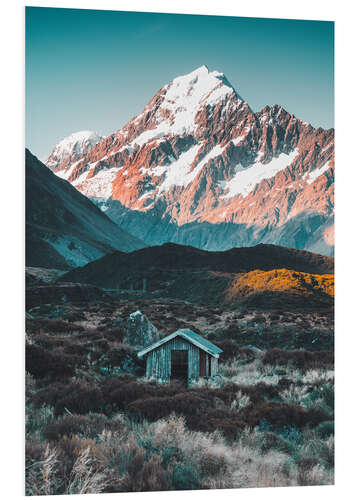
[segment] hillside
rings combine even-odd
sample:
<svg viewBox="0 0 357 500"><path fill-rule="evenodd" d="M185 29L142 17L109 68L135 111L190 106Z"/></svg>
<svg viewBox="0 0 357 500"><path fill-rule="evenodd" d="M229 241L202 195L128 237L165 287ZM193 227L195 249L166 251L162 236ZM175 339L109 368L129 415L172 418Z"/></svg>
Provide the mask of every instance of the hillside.
<svg viewBox="0 0 357 500"><path fill-rule="evenodd" d="M132 278L149 276L153 270L178 271L200 270L215 271L230 273L237 273L248 272L255 269L270 270L280 268L285 268L297 271L318 274L327 274L333 273L334 263L333 259L325 256L305 251L263 244L246 248L236 248L222 252L210 252L191 247L170 243L160 246L144 248L127 254L116 252L99 259L79 268L74 269L62 276L59 280L87 283L104 287L116 287L120 281Z"/></svg>
<svg viewBox="0 0 357 500"><path fill-rule="evenodd" d="M334 275L330 274L323 275L306 273L283 269L274 269L276 270L266 271L257 270L242 274L237 275L231 282L225 291L224 295L227 302L240 302L244 301L248 306L261 306L268 303L270 307L285 307L287 303L308 309L316 305L325 306L329 306L333 305L334 295Z"/></svg>
<svg viewBox="0 0 357 500"><path fill-rule="evenodd" d="M87 263L117 249L128 252L146 246L141 241L122 230L87 198L76 190L69 182L58 177L36 158L30 151L26 149L26 265L31 266L64 269Z"/></svg>
<svg viewBox="0 0 357 500"><path fill-rule="evenodd" d="M150 247L126 254L120 252L116 252L83 266L72 270L62 275L57 281L64 282L85 283L105 288L130 292L132 290L141 293L143 288L143 279L145 278L147 292L156 297L169 297L193 302L214 303L221 300L228 303L249 302L253 305L257 301L259 307L277 307L291 304L292 308L329 307L333 304L333 259L309 252L270 245L260 245L249 248L238 248L223 252L209 252L190 247L169 243L156 247ZM264 296L263 305L260 299ZM311 303L306 303L307 297Z"/></svg>

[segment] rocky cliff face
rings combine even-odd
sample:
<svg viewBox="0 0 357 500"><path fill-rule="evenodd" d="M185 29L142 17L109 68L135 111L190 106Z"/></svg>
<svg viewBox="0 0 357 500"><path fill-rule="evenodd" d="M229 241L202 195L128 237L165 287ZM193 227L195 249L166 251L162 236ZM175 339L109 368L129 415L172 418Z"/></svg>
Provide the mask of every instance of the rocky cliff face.
<svg viewBox="0 0 357 500"><path fill-rule="evenodd" d="M179 77L160 89L142 111L120 130L100 141L90 151L75 162L65 166L57 165L56 173L67 179L84 194L94 199L104 211L124 228L151 244L173 241L212 250L265 242L307 249L331 255L333 251L334 177L334 130L316 129L287 112L279 105L267 106L257 113L253 113L248 104L238 94L223 74L203 66L187 75Z"/></svg>

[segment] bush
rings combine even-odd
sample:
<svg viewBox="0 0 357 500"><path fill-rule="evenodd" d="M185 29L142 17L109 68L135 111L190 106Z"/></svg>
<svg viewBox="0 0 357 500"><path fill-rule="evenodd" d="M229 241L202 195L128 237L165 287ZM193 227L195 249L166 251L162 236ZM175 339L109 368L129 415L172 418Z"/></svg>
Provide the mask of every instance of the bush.
<svg viewBox="0 0 357 500"><path fill-rule="evenodd" d="M106 340L102 339L95 342L96 350L91 352L91 357L93 364L93 368L96 368L101 374L106 375L128 373L134 373L138 376L144 375L145 371L145 362L137 357L136 353L130 345L120 344L113 348L109 346Z"/></svg>
<svg viewBox="0 0 357 500"><path fill-rule="evenodd" d="M70 437L73 435L77 435L85 437L94 438L104 430L113 431L118 431L123 427L120 421L110 421L105 415L101 414L90 413L86 415L68 415L58 418L57 420L47 424L43 430L43 437L49 441L56 441L65 436Z"/></svg>
<svg viewBox="0 0 357 500"><path fill-rule="evenodd" d="M272 429L281 429L287 426L293 426L300 429L306 426L310 426L315 427L320 423L329 419L328 413L318 408L313 408L306 410L300 406L295 404L277 403L270 402L252 407L244 408L241 412L241 418L246 422L249 427L254 428L264 421L269 423Z"/></svg>
<svg viewBox="0 0 357 500"><path fill-rule="evenodd" d="M323 406L330 412L333 414L334 410L334 388L332 384L325 384L316 387L309 393L310 394L303 399L305 404L312 402L318 402L322 401Z"/></svg>
<svg viewBox="0 0 357 500"><path fill-rule="evenodd" d="M145 399L141 399L133 402L128 405L128 411L133 415L145 420L154 421L174 413L188 417L197 414L201 415L201 411L210 407L210 400L205 399L194 393L182 393L169 397L149 397Z"/></svg>
<svg viewBox="0 0 357 500"><path fill-rule="evenodd" d="M187 424L189 428L196 431L207 432L211 433L220 430L225 437L231 440L236 439L238 435L242 432L245 426L245 422L240 419L236 414L228 409L222 409L211 409L206 412L203 419L201 415L197 417L192 417L187 419Z"/></svg>
<svg viewBox="0 0 357 500"><path fill-rule="evenodd" d="M118 327L116 328L105 329L103 332L103 336L108 340L110 341L123 342L124 332L123 328Z"/></svg>
<svg viewBox="0 0 357 500"><path fill-rule="evenodd" d="M323 439L325 439L333 435L334 435L334 421L325 421L320 424L316 427L316 431L319 437Z"/></svg>
<svg viewBox="0 0 357 500"><path fill-rule="evenodd" d="M64 394L55 402L54 411L55 415L61 415L68 409L71 413L84 414L91 412L98 412L104 410L105 403L101 391L96 387L91 384L84 382L79 382L70 384L70 390Z"/></svg>
<svg viewBox="0 0 357 500"><path fill-rule="evenodd" d="M197 472L191 464L183 464L182 463L174 465L170 479L171 486L173 490L194 490L200 488L200 479Z"/></svg>
<svg viewBox="0 0 357 500"><path fill-rule="evenodd" d="M302 370L306 370L314 368L325 368L332 367L334 363L334 351L317 351L313 352L304 350L286 350L275 348L267 351L262 359L263 364L267 364L275 366L280 365L286 365L290 364L293 366Z"/></svg>
<svg viewBox="0 0 357 500"><path fill-rule="evenodd" d="M280 452L288 454L292 454L294 450L294 447L292 443L275 433L270 431L267 431L260 434L259 439L257 443L262 452L265 453L269 452L271 450L276 450Z"/></svg>
<svg viewBox="0 0 357 500"><path fill-rule="evenodd" d="M72 376L74 373L74 368L69 357L63 354L53 354L34 344L27 344L25 353L26 363L26 371L27 371L36 378L42 378L47 376L53 378L64 378Z"/></svg>
<svg viewBox="0 0 357 500"><path fill-rule="evenodd" d="M49 333L72 333L78 331L83 331L84 327L76 324L65 321L46 318L36 318L34 319L30 319L26 321L26 331L33 333L40 332L38 331L42 330Z"/></svg>
<svg viewBox="0 0 357 500"><path fill-rule="evenodd" d="M244 361L249 362L254 360L256 356L254 351L248 348L244 348L240 347L237 343L235 343L230 340L224 340L216 343L216 345L223 350L223 352L220 357L220 361L224 363L225 362L235 359L243 360Z"/></svg>

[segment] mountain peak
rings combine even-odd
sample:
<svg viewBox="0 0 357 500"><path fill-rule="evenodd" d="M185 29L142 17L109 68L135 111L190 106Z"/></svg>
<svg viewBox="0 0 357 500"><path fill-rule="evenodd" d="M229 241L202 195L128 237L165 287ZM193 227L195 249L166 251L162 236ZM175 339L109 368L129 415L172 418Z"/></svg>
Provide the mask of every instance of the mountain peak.
<svg viewBox="0 0 357 500"><path fill-rule="evenodd" d="M199 88L202 92L202 98L204 98L206 94L215 89L216 86L225 87L231 91L234 90L233 87L223 73L216 70L210 71L206 65L202 65L191 72L187 74L176 77L166 87L167 89L181 87L183 91L186 87L189 92L192 92L193 87Z"/></svg>
<svg viewBox="0 0 357 500"><path fill-rule="evenodd" d="M203 65L197 68L191 72L186 75L181 75L184 76L194 76L202 74L208 74L209 72L209 70L206 64ZM180 78L179 76L178 78Z"/></svg>
<svg viewBox="0 0 357 500"><path fill-rule="evenodd" d="M99 142L98 141L103 138L95 132L88 130L83 131L79 131L71 134L60 141L57 145L57 147L63 150L68 149L68 150L72 149L73 145L81 143L89 142L94 143L95 141Z"/></svg>
<svg viewBox="0 0 357 500"><path fill-rule="evenodd" d="M179 76L160 88L139 114L131 119L123 128L98 144L89 152L56 170L57 175L69 180L78 190L98 200L104 211L137 236L151 244L164 242L156 223L165 225L162 233L166 239L177 238L167 233L166 221L177 235L178 241L213 250L221 250L229 245L249 245L261 242L278 241L289 246L296 246L295 235L301 230L299 245L322 252L333 252L328 231L333 222L333 158L334 152L333 131L317 130L305 124L276 104L254 113L246 102L240 98L223 73L203 65L186 74ZM311 233L312 217L316 217L318 230ZM195 226L188 228L189 224L200 224L196 237Z"/></svg>
<svg viewBox="0 0 357 500"><path fill-rule="evenodd" d="M56 145L51 154L45 163L49 168L55 171L78 160L83 155L88 153L103 137L95 132L87 130L75 132L64 138Z"/></svg>

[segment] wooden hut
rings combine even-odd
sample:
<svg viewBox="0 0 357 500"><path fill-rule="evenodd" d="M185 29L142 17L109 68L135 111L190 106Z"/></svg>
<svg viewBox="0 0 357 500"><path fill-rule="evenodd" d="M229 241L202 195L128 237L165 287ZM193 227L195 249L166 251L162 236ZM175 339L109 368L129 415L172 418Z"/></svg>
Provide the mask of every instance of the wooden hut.
<svg viewBox="0 0 357 500"><path fill-rule="evenodd" d="M186 382L188 385L199 377L212 377L216 375L218 371L218 362L219 356L223 351L219 348L207 340L196 333L188 329L180 329L164 338L141 350L138 354L139 358L146 358L146 377L154 379L161 383L169 382L172 379L180 379Z"/></svg>

